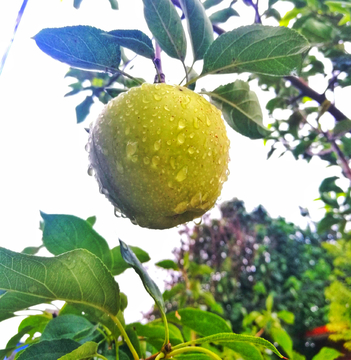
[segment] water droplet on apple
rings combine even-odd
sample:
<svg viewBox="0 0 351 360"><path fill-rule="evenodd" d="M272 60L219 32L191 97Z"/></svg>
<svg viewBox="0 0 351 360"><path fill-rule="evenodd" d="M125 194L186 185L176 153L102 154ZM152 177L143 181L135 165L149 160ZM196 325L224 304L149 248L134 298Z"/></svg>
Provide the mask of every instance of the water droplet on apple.
<svg viewBox="0 0 351 360"><path fill-rule="evenodd" d="M177 137L177 140L179 144L183 144L185 141L185 134L183 133L179 133Z"/></svg>
<svg viewBox="0 0 351 360"><path fill-rule="evenodd" d="M188 171L188 167L186 166L184 167L177 173L176 178L177 181L180 182L184 181L186 179Z"/></svg>
<svg viewBox="0 0 351 360"><path fill-rule="evenodd" d="M152 164L153 166L157 166L158 165L160 161L160 157L158 156L153 156L152 160Z"/></svg>
<svg viewBox="0 0 351 360"><path fill-rule="evenodd" d="M154 144L154 148L156 152L157 151L160 150L161 146L161 139L157 140Z"/></svg>
<svg viewBox="0 0 351 360"><path fill-rule="evenodd" d="M126 153L128 157L132 157L130 156L134 155L137 150L137 142L133 142L129 141L126 146Z"/></svg>

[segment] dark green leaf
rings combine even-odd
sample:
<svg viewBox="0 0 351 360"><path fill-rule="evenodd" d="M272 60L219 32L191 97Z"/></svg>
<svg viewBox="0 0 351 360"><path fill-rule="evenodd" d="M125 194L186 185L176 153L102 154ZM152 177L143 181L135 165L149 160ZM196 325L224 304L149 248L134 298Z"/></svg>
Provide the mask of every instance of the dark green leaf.
<svg viewBox="0 0 351 360"><path fill-rule="evenodd" d="M22 250L22 252L23 254L34 255L43 247L41 246L37 247L27 247Z"/></svg>
<svg viewBox="0 0 351 360"><path fill-rule="evenodd" d="M111 250L112 258L112 265L111 272L114 276L122 273L127 269L131 267L131 265L126 262L123 258L120 250L120 246L117 246ZM146 262L150 260L149 254L143 250L137 247L130 246L129 248L131 249L141 263L142 263Z"/></svg>
<svg viewBox="0 0 351 360"><path fill-rule="evenodd" d="M89 335L95 330L95 326L91 323L85 318L81 316L75 315L63 315L52 319L47 325L41 336L41 340L49 340L47 341L62 339L71 339L79 342L79 341L83 339Z"/></svg>
<svg viewBox="0 0 351 360"><path fill-rule="evenodd" d="M225 320L217 315L212 313L193 308L186 308L178 310L179 318L174 312L167 314L167 317L170 321L187 326L199 334L199 335L206 336L218 333L231 332L231 329Z"/></svg>
<svg viewBox="0 0 351 360"><path fill-rule="evenodd" d="M209 95L212 101L218 108L222 110L224 118L231 127L239 133L252 139L258 139L266 136L270 133L264 126L262 120L263 118L262 113L258 99L255 93L250 90L248 83L241 80L236 80L235 82L220 87L211 92L206 92L205 94Z"/></svg>
<svg viewBox="0 0 351 360"><path fill-rule="evenodd" d="M134 348L139 356L140 359L141 357L141 349L140 342L138 336L136 332L133 328L129 327L127 327L126 330L126 332ZM127 354L129 354L129 356L132 360L133 358L133 356L129 348L125 346L124 348Z"/></svg>
<svg viewBox="0 0 351 360"><path fill-rule="evenodd" d="M239 28L221 35L212 44L206 53L204 59L204 67L201 75L212 74L217 74L250 72L269 75L282 76L299 73L301 69L303 57L309 48L307 40L301 35L295 31L284 27L273 27L258 25L252 25Z"/></svg>
<svg viewBox="0 0 351 360"><path fill-rule="evenodd" d="M134 269L141 279L146 290L154 300L160 311L164 311L164 303L162 295L158 287L145 270L135 254L133 252L123 241L119 240L120 244L120 249L123 259Z"/></svg>
<svg viewBox="0 0 351 360"><path fill-rule="evenodd" d="M172 269L177 271L179 268L177 264L172 260L164 260L157 262L155 265L159 267L161 267L165 269Z"/></svg>
<svg viewBox="0 0 351 360"><path fill-rule="evenodd" d="M115 41L120 45L133 51L139 55L152 59L154 60L155 54L151 39L145 34L139 30L114 30L109 32L107 36L113 36Z"/></svg>
<svg viewBox="0 0 351 360"><path fill-rule="evenodd" d="M57 255L61 254L65 252L77 249L85 249L92 253L101 259L110 270L112 267L112 255L108 245L104 238L102 237L93 229L91 224L87 221L71 215L53 214L46 214L41 211L41 215L44 221L43 242L46 247L52 254Z"/></svg>
<svg viewBox="0 0 351 360"><path fill-rule="evenodd" d="M14 350L20 341L22 337L30 332L33 328L34 327L30 325L28 326L27 326L18 331L18 333L13 336L8 342L6 346L6 349Z"/></svg>
<svg viewBox="0 0 351 360"><path fill-rule="evenodd" d="M97 308L113 315L117 314L119 306L119 292L118 285L106 267L99 258L85 250L81 249L72 251L53 258L48 258L17 253L11 251L0 247L0 289L4 289L10 292L14 292L19 302L15 306L16 310L22 309L34 304L38 304L38 298L43 302L58 300L69 301L86 304ZM0 300L7 295L5 293Z"/></svg>
<svg viewBox="0 0 351 360"><path fill-rule="evenodd" d="M332 214L333 213L327 213L323 219L318 223L317 227L317 231L319 234L323 234L325 232L330 231L332 226L338 224L340 221L340 219Z"/></svg>
<svg viewBox="0 0 351 360"><path fill-rule="evenodd" d="M79 347L68 354L64 355L57 360L84 360L89 359L94 356L97 352L98 348L98 344L94 342L90 341L85 343Z"/></svg>
<svg viewBox="0 0 351 360"><path fill-rule="evenodd" d="M332 26L331 26L325 22L322 22L313 17L311 17L306 20L303 24L301 29L303 34L308 40L312 42L323 43L327 41L331 41L334 36L335 32Z"/></svg>
<svg viewBox="0 0 351 360"><path fill-rule="evenodd" d="M186 68L188 73L188 77L189 81L193 79L198 77L198 75L196 71L192 68L190 68L187 66ZM194 91L196 86L196 82L194 82L192 83L186 87L190 88L189 89Z"/></svg>
<svg viewBox="0 0 351 360"><path fill-rule="evenodd" d="M341 121L336 124L333 131L334 135L339 135L339 136L344 134L347 132L351 131L351 120L347 119Z"/></svg>
<svg viewBox="0 0 351 360"><path fill-rule="evenodd" d="M111 7L113 10L118 10L119 8L117 0L109 0Z"/></svg>
<svg viewBox="0 0 351 360"><path fill-rule="evenodd" d="M73 351L79 347L79 343L69 339L60 339L62 340L48 341L43 341L32 345L25 350L18 358L18 360L57 360L61 357Z"/></svg>
<svg viewBox="0 0 351 360"><path fill-rule="evenodd" d="M88 217L86 220L87 223L92 227L95 225L96 221L96 216L90 216L92 217Z"/></svg>
<svg viewBox="0 0 351 360"><path fill-rule="evenodd" d="M238 12L232 8L230 6L229 8L220 10L220 11L213 13L209 18L210 20L213 24L224 23L229 20L230 17L235 16L239 16Z"/></svg>
<svg viewBox="0 0 351 360"><path fill-rule="evenodd" d="M343 191L340 187L335 184L335 181L339 179L339 177L337 176L332 176L334 177L329 177L323 180L319 188L319 192L321 193L328 192L326 193L330 192L343 193Z"/></svg>
<svg viewBox="0 0 351 360"><path fill-rule="evenodd" d="M201 0L179 0L186 19L187 21L190 38L192 45L194 60L195 61L203 59L205 53L214 40L213 30L211 22L207 16L204 7L200 1Z"/></svg>
<svg viewBox="0 0 351 360"><path fill-rule="evenodd" d="M109 95L113 98L118 96L118 95L127 91L128 89L111 88L105 88L105 90L108 94Z"/></svg>
<svg viewBox="0 0 351 360"><path fill-rule="evenodd" d="M87 96L83 101L83 102L76 106L76 113L77 123L80 123L84 121L88 115L89 114L91 105L94 103L93 97L91 96Z"/></svg>
<svg viewBox="0 0 351 360"><path fill-rule="evenodd" d="M51 314L44 312L44 314L40 315L33 315L29 316L22 320L21 324L19 326L18 330L20 331L25 328L29 326L32 326L32 330L31 330L27 332L31 338L35 335L36 332L42 333L48 323L52 318L52 314Z"/></svg>
<svg viewBox="0 0 351 360"><path fill-rule="evenodd" d="M208 0L204 1L203 5L205 9L207 9L216 5L220 4L223 0Z"/></svg>
<svg viewBox="0 0 351 360"><path fill-rule="evenodd" d="M151 32L162 49L171 57L179 59L182 61L185 59L186 51L186 39L182 24L177 12L170 0L143 0L144 6L144 15L148 26Z"/></svg>
<svg viewBox="0 0 351 360"><path fill-rule="evenodd" d="M327 347L323 347L319 352L318 354L314 356L312 360L333 360L343 355L342 353L333 348Z"/></svg>
<svg viewBox="0 0 351 360"><path fill-rule="evenodd" d="M49 28L41 30L34 38L40 49L50 56L73 67L89 70L108 71L115 73L119 66L121 54L119 45L114 39L103 35L103 31L94 27L88 26L72 26L60 28Z"/></svg>
<svg viewBox="0 0 351 360"><path fill-rule="evenodd" d="M280 13L275 9L273 8L268 8L270 9L266 10L264 14L266 18L272 17L276 19L278 21L282 20L281 19Z"/></svg>

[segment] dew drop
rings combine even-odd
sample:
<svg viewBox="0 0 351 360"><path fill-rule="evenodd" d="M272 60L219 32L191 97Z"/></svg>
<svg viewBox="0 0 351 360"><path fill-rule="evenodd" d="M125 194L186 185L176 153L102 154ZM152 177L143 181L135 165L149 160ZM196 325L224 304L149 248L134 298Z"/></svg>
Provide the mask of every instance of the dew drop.
<svg viewBox="0 0 351 360"><path fill-rule="evenodd" d="M88 142L85 146L85 151L90 152L90 145Z"/></svg>
<svg viewBox="0 0 351 360"><path fill-rule="evenodd" d="M180 182L184 181L186 179L188 171L188 167L186 166L184 167L177 173L176 178L177 181Z"/></svg>
<svg viewBox="0 0 351 360"><path fill-rule="evenodd" d="M206 118L206 122L207 126L210 126L211 125L211 121L207 115Z"/></svg>
<svg viewBox="0 0 351 360"><path fill-rule="evenodd" d="M145 165L148 165L150 163L150 159L148 157L144 157L144 159L143 160Z"/></svg>
<svg viewBox="0 0 351 360"><path fill-rule="evenodd" d="M136 115L140 114L139 113L138 109L137 111L136 109L134 113L136 114L134 115Z"/></svg>
<svg viewBox="0 0 351 360"><path fill-rule="evenodd" d="M164 106L164 108L166 111L170 111L170 109L166 106Z"/></svg>
<svg viewBox="0 0 351 360"><path fill-rule="evenodd" d="M171 123L173 120L174 122L175 117L172 115L170 118Z"/></svg>
<svg viewBox="0 0 351 360"><path fill-rule="evenodd" d="M184 202L179 203L174 210L174 211L176 214L180 214L184 213L187 209L188 205L186 201L182 201Z"/></svg>
<svg viewBox="0 0 351 360"><path fill-rule="evenodd" d="M173 188L174 186L172 182L170 181L169 180L168 185L169 188Z"/></svg>
<svg viewBox="0 0 351 360"><path fill-rule="evenodd" d="M144 142L148 139L147 138L145 135L142 139L142 142Z"/></svg>
<svg viewBox="0 0 351 360"><path fill-rule="evenodd" d="M188 152L190 155L194 154L195 150L194 147L190 147L188 148Z"/></svg>
<svg viewBox="0 0 351 360"><path fill-rule="evenodd" d="M87 172L89 176L92 176L94 174L94 170L92 166L93 165L89 165Z"/></svg>
<svg viewBox="0 0 351 360"><path fill-rule="evenodd" d="M199 129L199 119L200 118L196 117L195 116L193 124L195 129Z"/></svg>
<svg viewBox="0 0 351 360"><path fill-rule="evenodd" d="M137 220L135 218L131 218L133 219L130 219L131 223L134 225L138 225Z"/></svg>
<svg viewBox="0 0 351 360"><path fill-rule="evenodd" d="M157 166L160 162L160 157L158 156L153 156L152 161L153 166Z"/></svg>
<svg viewBox="0 0 351 360"><path fill-rule="evenodd" d="M186 122L185 121L181 119L180 121L179 119L178 125L178 129L182 129L186 127Z"/></svg>
<svg viewBox="0 0 351 360"><path fill-rule="evenodd" d="M161 132L161 128L158 128L157 131L158 136Z"/></svg>
<svg viewBox="0 0 351 360"><path fill-rule="evenodd" d="M171 145L172 141L171 140L167 140L167 145Z"/></svg>
<svg viewBox="0 0 351 360"><path fill-rule="evenodd" d="M200 226L202 223L202 217L201 217L197 219L192 220L194 221L193 222L196 226Z"/></svg>
<svg viewBox="0 0 351 360"><path fill-rule="evenodd" d="M155 140L154 147L155 151L156 151L160 150L161 146L161 139L156 141Z"/></svg>
<svg viewBox="0 0 351 360"><path fill-rule="evenodd" d="M194 132L193 134L192 132L189 136L191 139L195 136Z"/></svg>
<svg viewBox="0 0 351 360"><path fill-rule="evenodd" d="M182 99L181 104L182 108L185 108L183 109L187 108L187 106L190 102L191 100L189 96L188 95L186 96Z"/></svg>
<svg viewBox="0 0 351 360"><path fill-rule="evenodd" d="M212 156L212 151L210 149L207 154L209 157Z"/></svg>
<svg viewBox="0 0 351 360"><path fill-rule="evenodd" d="M163 97L156 94L153 95L153 96L156 101L160 101L162 98Z"/></svg>
<svg viewBox="0 0 351 360"><path fill-rule="evenodd" d="M170 159L170 164L173 169L176 169L175 159L172 157Z"/></svg>
<svg viewBox="0 0 351 360"><path fill-rule="evenodd" d="M179 144L183 144L185 141L185 137L184 133L180 133L179 135L178 133L177 140Z"/></svg>
<svg viewBox="0 0 351 360"><path fill-rule="evenodd" d="M128 157L130 157L135 154L135 153L137 149L137 142L133 142L129 141L126 146L126 153Z"/></svg>
<svg viewBox="0 0 351 360"><path fill-rule="evenodd" d="M130 132L130 126L127 126L126 130L125 128L125 135L128 135Z"/></svg>
<svg viewBox="0 0 351 360"><path fill-rule="evenodd" d="M138 155L133 155L131 159L133 163L136 163L138 160Z"/></svg>
<svg viewBox="0 0 351 360"><path fill-rule="evenodd" d="M143 103L149 103L150 102L146 97L142 97L144 98L142 99Z"/></svg>
<svg viewBox="0 0 351 360"><path fill-rule="evenodd" d="M28 290L30 293L33 293L37 291L37 287L33 285L29 287Z"/></svg>
<svg viewBox="0 0 351 360"><path fill-rule="evenodd" d="M155 87L156 90L159 90L160 89L160 85L158 84L156 84Z"/></svg>
<svg viewBox="0 0 351 360"><path fill-rule="evenodd" d="M122 217L122 213L120 209L117 207L115 207L114 210L114 214L117 218L121 218Z"/></svg>
<svg viewBox="0 0 351 360"><path fill-rule="evenodd" d="M202 195L200 191L199 193L198 193L192 197L192 198L190 202L192 207L195 208L199 206L200 204L201 206L202 200Z"/></svg>

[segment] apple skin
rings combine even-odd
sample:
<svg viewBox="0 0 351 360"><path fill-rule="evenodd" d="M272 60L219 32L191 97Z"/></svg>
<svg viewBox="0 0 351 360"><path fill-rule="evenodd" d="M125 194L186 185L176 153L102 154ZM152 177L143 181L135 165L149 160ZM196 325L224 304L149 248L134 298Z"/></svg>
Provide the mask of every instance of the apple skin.
<svg viewBox="0 0 351 360"><path fill-rule="evenodd" d="M202 216L207 211L213 207L221 191L223 182L227 180L229 156L229 143L224 122L221 117L221 112L203 97L184 87L164 84L144 84L139 87L135 87L111 100L105 107L90 131L89 146L89 159L101 190L115 207L116 211L142 227L157 229L170 228Z"/></svg>

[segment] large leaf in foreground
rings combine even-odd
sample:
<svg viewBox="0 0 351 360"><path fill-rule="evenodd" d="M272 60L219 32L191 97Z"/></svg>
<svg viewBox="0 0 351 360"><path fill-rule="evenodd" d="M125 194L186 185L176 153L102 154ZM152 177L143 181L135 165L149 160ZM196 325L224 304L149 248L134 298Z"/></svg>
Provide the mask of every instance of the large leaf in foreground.
<svg viewBox="0 0 351 360"><path fill-rule="evenodd" d="M180 18L174 6L170 0L143 0L144 6L144 17L151 32L162 49L170 56L181 60L182 62L185 58L186 52L186 38Z"/></svg>
<svg viewBox="0 0 351 360"><path fill-rule="evenodd" d="M139 30L114 30L109 32L107 36L113 36L115 41L120 45L133 51L139 55L152 59L154 59L155 55L154 49L151 40L146 34Z"/></svg>
<svg viewBox="0 0 351 360"><path fill-rule="evenodd" d="M236 80L235 82L219 87L211 92L205 92L205 94L209 95L212 101L222 112L225 119L230 126L239 133L252 139L257 139L265 137L270 132L263 126L263 117L260 105L256 94L252 91L250 91L249 84L240 80Z"/></svg>
<svg viewBox="0 0 351 360"><path fill-rule="evenodd" d="M99 258L87 251L82 249L73 251L51 258L26 255L14 252L0 247L0 289L4 289L17 294L19 299L23 295L26 301L30 296L34 296L33 301L39 297L44 302L56 300L61 300L81 303L95 307L105 312L116 315L119 308L119 292L118 285L106 267Z"/></svg>
<svg viewBox="0 0 351 360"><path fill-rule="evenodd" d="M194 61L203 59L205 53L214 40L212 25L206 13L202 3L198 0L180 0L180 3L188 24L188 28L193 50Z"/></svg>
<svg viewBox="0 0 351 360"><path fill-rule="evenodd" d="M104 36L104 31L91 26L71 26L60 28L49 28L41 30L34 38L39 48L44 52L55 59L65 63L73 67L89 70L105 71L109 71L113 72L117 71L121 57L120 47L113 37Z"/></svg>
<svg viewBox="0 0 351 360"><path fill-rule="evenodd" d="M101 259L109 269L112 267L112 256L108 245L104 238L97 233L87 221L72 215L52 214L46 214L41 211L41 215L44 220L43 241L44 245L52 254L57 255L76 249L85 249L92 253Z"/></svg>
<svg viewBox="0 0 351 360"><path fill-rule="evenodd" d="M70 339L60 339L62 340L48 341L43 341L32 345L25 350L18 358L18 360L56 360L65 355L73 351L78 348L80 344Z"/></svg>
<svg viewBox="0 0 351 360"><path fill-rule="evenodd" d="M291 29L283 27L273 27L258 25L252 25L239 28L221 35L212 44L204 56L204 67L202 72L202 76L209 74L217 74L250 72L255 73L278 76L282 76L299 73L301 69L304 54L308 51L309 45L306 39L297 32Z"/></svg>
<svg viewBox="0 0 351 360"><path fill-rule="evenodd" d="M164 312L164 301L161 293L155 282L151 278L146 271L136 256L130 248L123 241L119 240L120 244L120 250L123 258L135 271L141 279L146 290L154 300L160 311Z"/></svg>

